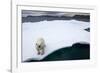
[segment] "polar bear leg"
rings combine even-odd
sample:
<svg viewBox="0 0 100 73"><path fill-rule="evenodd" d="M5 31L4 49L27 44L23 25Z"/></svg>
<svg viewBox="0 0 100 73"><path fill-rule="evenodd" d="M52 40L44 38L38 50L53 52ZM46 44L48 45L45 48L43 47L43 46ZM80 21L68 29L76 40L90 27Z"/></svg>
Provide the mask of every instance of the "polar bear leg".
<svg viewBox="0 0 100 73"><path fill-rule="evenodd" d="M40 55L41 53L40 49L37 49L37 54Z"/></svg>
<svg viewBox="0 0 100 73"><path fill-rule="evenodd" d="M45 51L44 52L44 48L42 48L41 53L41 55L43 55Z"/></svg>

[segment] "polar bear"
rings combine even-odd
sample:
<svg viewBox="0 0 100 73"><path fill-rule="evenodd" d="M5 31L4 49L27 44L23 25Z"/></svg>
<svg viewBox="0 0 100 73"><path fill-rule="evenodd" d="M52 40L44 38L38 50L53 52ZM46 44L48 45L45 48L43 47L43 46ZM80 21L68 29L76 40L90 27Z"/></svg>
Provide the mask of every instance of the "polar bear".
<svg viewBox="0 0 100 73"><path fill-rule="evenodd" d="M37 54L39 55L43 55L45 52L45 45L46 47L45 42L43 38L38 38L36 41L35 45L36 45Z"/></svg>

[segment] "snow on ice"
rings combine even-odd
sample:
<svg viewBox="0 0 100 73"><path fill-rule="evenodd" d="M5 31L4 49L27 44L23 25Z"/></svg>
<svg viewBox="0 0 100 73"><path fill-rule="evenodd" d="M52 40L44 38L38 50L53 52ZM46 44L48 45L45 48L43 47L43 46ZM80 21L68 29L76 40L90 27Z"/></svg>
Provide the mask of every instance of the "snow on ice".
<svg viewBox="0 0 100 73"><path fill-rule="evenodd" d="M22 50L23 54L22 52L23 59L22 60L24 61L28 59L28 58L32 58L36 60L40 60L44 58L46 56L54 51L59 49L63 47L72 46L72 44L76 43L77 42L83 42L90 43L90 32L85 31L84 29L88 28L90 27L90 23L88 22L79 21L75 20L60 20L48 21L44 20L46 21L34 22L26 22L22 24L22 43L23 41L22 46L23 47ZM43 37L46 43L45 54L43 55L39 55L38 56L37 51L35 47L35 42L38 37Z"/></svg>

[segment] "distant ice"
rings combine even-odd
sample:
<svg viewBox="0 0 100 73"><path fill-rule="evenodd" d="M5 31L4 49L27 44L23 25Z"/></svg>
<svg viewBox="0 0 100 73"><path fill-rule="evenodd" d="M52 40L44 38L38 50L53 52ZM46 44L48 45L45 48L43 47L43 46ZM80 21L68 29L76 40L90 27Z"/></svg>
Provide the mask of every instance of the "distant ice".
<svg viewBox="0 0 100 73"><path fill-rule="evenodd" d="M90 23L88 22L79 21L75 20L55 20L53 21L43 21L31 23L32 22L27 22L22 24L22 36L23 34L22 41L23 39L22 43L23 41L22 45L23 49L22 47L23 52L22 50L23 53L22 54L23 58L21 59L24 61L28 59L28 58L32 58L37 60L41 60L42 59L49 54L58 49L63 47L72 46L73 43L79 42L83 42L90 43L90 32L85 31L84 29L88 28L90 27ZM41 56L42 55L37 55L37 50L35 48L35 42L38 37L43 37L46 43L45 54Z"/></svg>
<svg viewBox="0 0 100 73"><path fill-rule="evenodd" d="M45 15L50 16L63 16L72 17L76 15L89 15L89 13L85 13L75 12L58 12L46 11L39 11L27 10L22 10L22 17L33 16L41 16Z"/></svg>

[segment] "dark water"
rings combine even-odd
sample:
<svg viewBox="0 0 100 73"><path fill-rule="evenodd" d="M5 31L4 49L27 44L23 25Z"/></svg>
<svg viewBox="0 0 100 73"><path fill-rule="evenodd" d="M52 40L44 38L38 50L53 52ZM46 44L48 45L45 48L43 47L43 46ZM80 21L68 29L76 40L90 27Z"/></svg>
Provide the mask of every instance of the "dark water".
<svg viewBox="0 0 100 73"><path fill-rule="evenodd" d="M88 44L83 44L77 43L72 46L70 47L65 47L60 49L56 51L55 51L47 56L42 60L37 60L29 59L23 62L39 62L43 61L41 62L46 61L58 61L71 60L81 60L90 59L90 45Z"/></svg>
<svg viewBox="0 0 100 73"><path fill-rule="evenodd" d="M49 21L56 20L70 20L74 19L75 20L89 22L90 20L90 16L88 15L76 15L72 17L64 16L59 16L61 17L57 16L49 16L45 15L43 16L32 16L22 17L22 23L27 22L39 22L45 20Z"/></svg>
<svg viewBox="0 0 100 73"><path fill-rule="evenodd" d="M83 29L85 30L89 32L90 32L90 28L85 28L87 29Z"/></svg>

